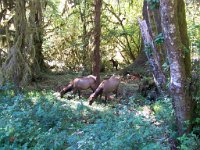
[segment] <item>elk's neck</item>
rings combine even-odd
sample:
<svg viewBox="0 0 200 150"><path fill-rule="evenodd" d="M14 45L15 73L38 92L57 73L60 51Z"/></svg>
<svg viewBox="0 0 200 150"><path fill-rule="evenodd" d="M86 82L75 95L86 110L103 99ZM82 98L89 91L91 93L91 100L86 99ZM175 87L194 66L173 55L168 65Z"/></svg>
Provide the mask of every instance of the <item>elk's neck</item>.
<svg viewBox="0 0 200 150"><path fill-rule="evenodd" d="M98 87L94 94L95 97L98 97L101 93L102 95L103 89L103 87L100 87L99 89Z"/></svg>

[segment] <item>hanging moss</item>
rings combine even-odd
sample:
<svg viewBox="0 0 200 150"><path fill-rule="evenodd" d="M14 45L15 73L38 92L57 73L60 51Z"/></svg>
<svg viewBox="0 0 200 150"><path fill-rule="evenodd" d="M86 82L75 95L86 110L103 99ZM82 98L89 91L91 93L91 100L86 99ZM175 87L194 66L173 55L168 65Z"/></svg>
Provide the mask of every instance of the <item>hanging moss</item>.
<svg viewBox="0 0 200 150"><path fill-rule="evenodd" d="M27 34L27 22L26 17L25 0L17 0L16 2L15 11L16 15L15 13L14 23L16 31L15 41L14 45L10 48L7 59L6 60L4 64L2 69L5 79L13 82L18 86L23 86L30 82L32 74L29 64L28 60L29 52L27 49L26 44L26 39L25 41Z"/></svg>
<svg viewBox="0 0 200 150"><path fill-rule="evenodd" d="M43 17L44 1L38 0L28 0L30 1L22 0L16 0L14 4L14 10L15 14L13 18L14 22L15 33L13 45L10 46L7 59L3 66L3 72L5 79L15 83L19 86L23 86L29 83L33 78L38 76L40 72L45 70L46 68L44 61L44 58L42 53L43 33ZM10 7L6 5L10 2L7 1L4 7Z"/></svg>

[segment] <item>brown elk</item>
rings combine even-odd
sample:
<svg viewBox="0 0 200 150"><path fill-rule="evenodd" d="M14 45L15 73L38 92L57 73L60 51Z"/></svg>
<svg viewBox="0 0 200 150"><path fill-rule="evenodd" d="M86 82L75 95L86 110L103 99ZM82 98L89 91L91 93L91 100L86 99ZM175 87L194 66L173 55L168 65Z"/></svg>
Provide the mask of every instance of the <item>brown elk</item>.
<svg viewBox="0 0 200 150"><path fill-rule="evenodd" d="M112 57L112 59L108 60L112 62L113 66L113 69L115 67L117 71L118 69L118 61L113 59Z"/></svg>
<svg viewBox="0 0 200 150"><path fill-rule="evenodd" d="M96 90L95 91L95 92L90 95L89 100L89 105L93 105L92 104L96 98L100 95L100 100L103 93L105 96L105 105L107 100L107 99L110 95L111 93L115 92L117 98L117 93L120 82L120 78L116 76L111 76L109 79L105 80L103 80Z"/></svg>
<svg viewBox="0 0 200 150"><path fill-rule="evenodd" d="M96 81L96 77L92 75L89 75L85 77L76 78L73 80L66 86L60 91L60 94L61 98L62 98L64 94L73 90L74 95L74 97L77 91L78 91L79 99L80 97L80 93L81 95L80 91L83 90L85 90L90 88L94 91L93 92L96 90L97 86Z"/></svg>

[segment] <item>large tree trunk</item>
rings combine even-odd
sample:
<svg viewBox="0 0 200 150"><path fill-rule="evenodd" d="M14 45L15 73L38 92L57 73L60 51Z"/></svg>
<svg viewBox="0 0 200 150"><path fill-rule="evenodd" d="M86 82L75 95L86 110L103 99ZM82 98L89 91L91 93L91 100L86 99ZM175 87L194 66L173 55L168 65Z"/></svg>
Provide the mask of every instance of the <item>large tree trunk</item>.
<svg viewBox="0 0 200 150"><path fill-rule="evenodd" d="M145 19L147 21L147 25L149 30L150 36L155 40L157 36L161 33L162 33L161 20L159 11L159 7L158 6L153 9L152 10L150 5L152 5L151 3L147 3L147 1L144 1L144 7L146 7L145 9L146 15L143 16L146 16ZM165 54L166 49L163 44L161 44L159 45L154 42L155 44L155 46L157 50L154 55L156 55L156 56L158 59L160 66L164 63L165 62L163 62L166 55L165 56L166 52Z"/></svg>
<svg viewBox="0 0 200 150"><path fill-rule="evenodd" d="M185 17L186 19L185 6L184 0L178 0L178 6L177 10L178 16L179 32L181 33L180 35L181 41L184 46L184 56L185 54L184 60L186 72L186 76L189 77L191 77L191 61L189 45L189 38L187 32L187 23Z"/></svg>
<svg viewBox="0 0 200 150"><path fill-rule="evenodd" d="M31 33L29 39L29 44L32 54L32 56L31 56L33 60L32 67L33 76L36 77L37 77L40 72L46 70L46 67L44 61L44 57L42 53L43 35L43 7L41 0L30 0L30 7L29 24L29 31L31 31Z"/></svg>
<svg viewBox="0 0 200 150"><path fill-rule="evenodd" d="M155 24L157 23L152 15L154 15L154 13L148 9L148 6L147 1L144 1L143 8L143 16L144 20L143 21L139 20L138 19L142 35L142 36L144 43L144 49L149 62L153 72L153 75L155 83L157 86L161 94L162 93L163 93L165 89L166 80L161 65L162 67L161 61L160 54L158 51L158 49L155 44L153 40L158 33L158 29L159 30ZM159 21L158 23L160 23Z"/></svg>
<svg viewBox="0 0 200 150"><path fill-rule="evenodd" d="M14 25L16 31L15 34L14 45L10 48L7 60L5 62L3 69L4 76L6 80L9 80L17 84L17 86L23 86L30 82L33 78L38 76L39 72L44 71L45 67L42 51L43 35L43 30L42 26L43 26L42 4L41 0L30 0L29 3L28 2L24 0L20 1L21 0L16 0L15 4L15 8ZM29 18L28 21L26 17L27 10L25 9L30 9ZM26 7L26 4L30 4L29 5L29 7Z"/></svg>
<svg viewBox="0 0 200 150"><path fill-rule="evenodd" d="M190 96L189 91L189 87L187 75L186 71L186 67L184 61L184 49L183 44L181 39L179 23L178 24L177 4L178 0L170 1L172 0L160 0L161 17L162 25L165 41L167 48L168 52L167 53L170 65L170 77L171 75L170 90L171 96L173 100L173 105L177 122L177 124L179 135L181 135L189 131L190 131L190 129L191 125L187 126L185 122L186 121L190 121L192 118L192 114L193 110L191 94ZM187 130L184 129L186 128Z"/></svg>
<svg viewBox="0 0 200 150"><path fill-rule="evenodd" d="M29 53L27 49L26 40L25 40L27 35L26 30L27 32L27 24L26 15L25 0L16 0L15 7L15 13L14 24L16 31L14 42L14 44L10 49L8 55L8 57L3 66L3 72L4 76L7 80L11 80L12 82L16 83L17 86L21 86L26 84L30 81L32 77L31 78L32 75L28 58L27 59L28 53Z"/></svg>
<svg viewBox="0 0 200 150"><path fill-rule="evenodd" d="M166 80L165 75L162 69L162 65L164 57L164 55L161 55L164 50L164 46L161 47L157 45L154 41L154 40L158 34L162 32L160 16L160 14L158 14L159 10L159 7L153 8L155 9L150 9L150 7L151 3L144 0L143 7L143 17L146 22L147 29L144 29L146 33L145 37L147 38L144 40L144 44L146 47L149 43L151 46L152 51L149 55L148 51L146 51L146 54L151 66L153 69L154 80L158 88L161 93L165 91L166 84ZM143 37L144 39L144 35L143 33ZM144 20L143 23L144 25ZM146 44L145 42L146 40Z"/></svg>
<svg viewBox="0 0 200 150"><path fill-rule="evenodd" d="M95 15L94 22L95 20L94 35L94 40L93 47L94 45L93 64L94 62L93 67L93 73L96 77L97 75L97 82L99 85L100 81L100 61L101 63L100 58L100 43L101 27L100 18L101 14L102 0L95 0Z"/></svg>
<svg viewBox="0 0 200 150"><path fill-rule="evenodd" d="M145 20L142 20L138 19L138 20L140 27L145 48L145 52L151 67L152 68L154 80L160 93L163 93L166 81L165 80L165 76L162 70L161 65L158 58L156 54L157 52L156 46L155 46L152 38L148 29L147 24Z"/></svg>

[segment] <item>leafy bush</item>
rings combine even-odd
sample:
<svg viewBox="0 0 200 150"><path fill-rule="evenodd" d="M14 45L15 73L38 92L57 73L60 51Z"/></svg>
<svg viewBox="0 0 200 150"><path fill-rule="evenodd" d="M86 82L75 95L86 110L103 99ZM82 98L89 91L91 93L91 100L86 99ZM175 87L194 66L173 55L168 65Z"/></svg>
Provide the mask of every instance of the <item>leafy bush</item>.
<svg viewBox="0 0 200 150"><path fill-rule="evenodd" d="M117 104L114 106L110 107L110 105L106 106L96 103L92 107L83 99L78 100L74 99L70 100L56 98L52 91L36 91L19 93L15 92L12 85L6 85L5 87L1 87L0 104L0 148L5 149L67 149L71 150L76 149L98 149L105 150L114 149L118 150L123 149L139 149L143 150L154 149L170 149L169 139L173 137L176 133L173 128L172 124L174 120L171 103L170 99L163 99L153 104L149 105L144 104L141 106L138 102L138 97L130 97L129 102L125 104ZM188 148L195 147L198 140L198 138L193 135L189 137L180 137L181 148L190 147ZM187 144L192 141L191 145Z"/></svg>
<svg viewBox="0 0 200 150"><path fill-rule="evenodd" d="M191 133L192 134L185 135L185 134L177 139L179 140L181 144L179 148L182 150L186 150L190 149L191 150L195 150L199 149L200 146L199 139L195 134Z"/></svg>
<svg viewBox="0 0 200 150"><path fill-rule="evenodd" d="M66 137L70 134L83 125L79 119L80 115L76 110L71 108L69 103L60 101L57 100L50 91L23 93L25 94L20 93L13 95L13 90L6 88L2 88L0 100L0 136L0 147L9 148L30 148L32 147L40 149L58 148L67 147L66 141Z"/></svg>
<svg viewBox="0 0 200 150"><path fill-rule="evenodd" d="M170 132L169 126L165 126L165 127L161 125L164 120L155 120L155 116L150 114L149 116L139 110L143 110L144 107L142 107L137 110L136 111L135 106L134 100L133 96L130 102L131 105L124 106L126 105L117 105L113 110L104 111L101 115L100 119L97 119L94 124L91 124L79 130L70 136L68 140L69 145L71 145L69 149L103 149L101 150L108 149L150 149L158 149L160 148L165 149L169 149L168 140ZM166 117L170 118L169 112L162 117ZM167 106L169 110L170 108L166 103L163 107ZM165 118L159 117L163 119Z"/></svg>

